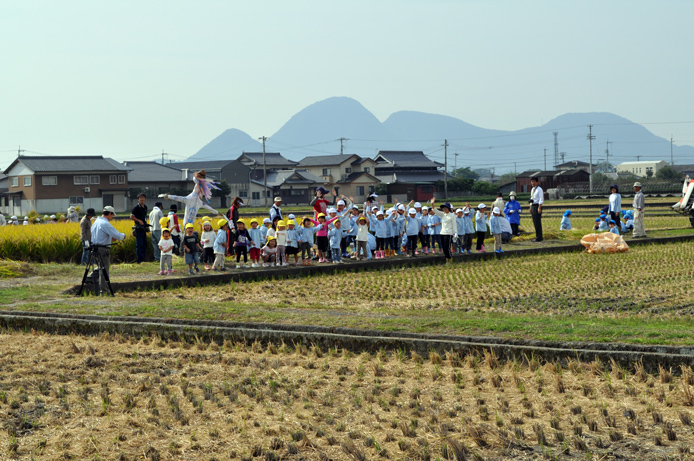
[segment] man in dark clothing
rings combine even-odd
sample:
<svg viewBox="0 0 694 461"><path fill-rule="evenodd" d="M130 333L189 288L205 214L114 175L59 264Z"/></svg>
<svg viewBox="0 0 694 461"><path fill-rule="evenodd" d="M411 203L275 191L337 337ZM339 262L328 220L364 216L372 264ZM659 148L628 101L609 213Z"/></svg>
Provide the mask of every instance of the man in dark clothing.
<svg viewBox="0 0 694 461"><path fill-rule="evenodd" d="M137 264L141 263L145 261L147 241L146 235L148 230L147 223L148 210L145 203L146 197L142 192L138 197L138 203L132 210L130 218L135 222L135 227L134 232L136 239L136 248Z"/></svg>
<svg viewBox="0 0 694 461"><path fill-rule="evenodd" d="M530 198L531 210L531 214L536 234L536 238L531 241L535 242L539 242L543 241L542 222L542 205L544 201L544 191L539 185L539 178L533 177L531 180L532 189Z"/></svg>

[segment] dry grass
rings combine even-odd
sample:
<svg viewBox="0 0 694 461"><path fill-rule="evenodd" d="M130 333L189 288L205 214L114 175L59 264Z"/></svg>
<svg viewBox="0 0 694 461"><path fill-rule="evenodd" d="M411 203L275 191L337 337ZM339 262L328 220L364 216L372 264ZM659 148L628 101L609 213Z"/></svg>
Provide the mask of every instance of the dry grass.
<svg viewBox="0 0 694 461"><path fill-rule="evenodd" d="M429 361L403 350L359 354L298 344L208 344L200 338L192 344L163 341L156 337L133 340L117 336L93 338L14 333L0 333L0 418L4 423L0 438L1 457L29 459L298 459L526 459L562 457L570 453L581 459L610 455L646 459L681 456L694 441L689 395L689 372L661 384L659 376L642 375L643 370L619 369L620 380L598 363L540 364L533 356L522 362L502 362L491 353L462 357L455 352L429 355Z"/></svg>

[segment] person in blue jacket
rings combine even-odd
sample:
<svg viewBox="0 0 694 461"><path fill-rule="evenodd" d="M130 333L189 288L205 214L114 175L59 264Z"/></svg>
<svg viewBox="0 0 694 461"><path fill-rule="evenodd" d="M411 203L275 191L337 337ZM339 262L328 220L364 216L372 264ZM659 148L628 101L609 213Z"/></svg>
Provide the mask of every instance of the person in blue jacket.
<svg viewBox="0 0 694 461"><path fill-rule="evenodd" d="M610 220L609 223L609 232L614 234L619 235L619 230L617 226L617 224L615 220Z"/></svg>
<svg viewBox="0 0 694 461"><path fill-rule="evenodd" d="M560 230L570 230L572 229L570 217L572 214L571 210L566 210L563 215L563 217L560 224Z"/></svg>
<svg viewBox="0 0 694 461"><path fill-rule="evenodd" d="M515 237L520 235L519 227L520 223L520 215L522 211L521 203L516 200L516 193L512 191L509 195L509 201L505 205L504 210L504 214L507 218L512 229L512 233Z"/></svg>
<svg viewBox="0 0 694 461"><path fill-rule="evenodd" d="M422 227L420 219L416 217L417 212L415 208L411 208L408 210L408 214L405 219L405 232L407 239L407 247L410 254L409 256L414 257L416 254L417 242L418 236L420 232Z"/></svg>

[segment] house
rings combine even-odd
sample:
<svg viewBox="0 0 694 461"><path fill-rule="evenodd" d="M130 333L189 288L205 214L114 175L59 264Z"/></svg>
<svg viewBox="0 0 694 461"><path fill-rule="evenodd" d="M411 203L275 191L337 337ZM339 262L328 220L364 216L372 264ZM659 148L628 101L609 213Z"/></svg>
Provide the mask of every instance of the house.
<svg viewBox="0 0 694 461"><path fill-rule="evenodd" d="M177 194L188 193L193 189L194 185L192 172L188 169L182 170L173 166L175 164L163 164L153 161L127 161L122 163L131 170L128 173L128 184L131 192L130 196L136 196L138 192L151 191L146 195L153 198L159 194L168 193Z"/></svg>
<svg viewBox="0 0 694 461"><path fill-rule="evenodd" d="M618 165L616 167L618 173L630 173L642 177L648 177L649 171L654 177L659 169L669 165L668 163L662 160L658 161L653 160L651 161L647 161L625 162Z"/></svg>
<svg viewBox="0 0 694 461"><path fill-rule="evenodd" d="M565 170L569 170L580 169L585 171L590 172L590 163L576 160L572 160L558 165L555 165L555 169L560 171ZM595 171L595 165L593 165L593 171Z"/></svg>
<svg viewBox="0 0 694 461"><path fill-rule="evenodd" d="M369 194L374 192L377 184L381 181L370 173L376 164L372 159L363 159L355 154L343 154L339 155L313 156L306 157L297 164L297 168L304 169L308 172L323 179L325 188L329 190L335 189L338 195L352 196L357 203L363 202Z"/></svg>
<svg viewBox="0 0 694 461"><path fill-rule="evenodd" d="M184 173L193 173L200 170L205 170L208 178L218 181L226 181L230 187L229 197L225 197L219 205L225 208L233 197L240 197L245 200L249 197L249 191L251 175L251 168L237 160L198 161L182 162L177 162L166 165L179 169Z"/></svg>
<svg viewBox="0 0 694 461"><path fill-rule="evenodd" d="M561 185L583 183L588 183L590 179L590 175L587 171L580 169L575 169L571 170L564 170L560 171L556 170L540 171L542 170L528 170L517 175L516 178L516 193L529 193L532 189L531 180L534 176L538 178L538 183L544 192L556 188Z"/></svg>
<svg viewBox="0 0 694 461"><path fill-rule="evenodd" d="M295 169L289 170L279 170L269 171L267 175L267 184L268 190L273 198L277 196L281 197L284 205L308 205L313 198L316 187L324 185L323 179L305 170ZM251 206L265 206L262 200L262 192L264 185L263 181L251 180L255 187L259 188L258 192L253 192L251 199ZM268 206L272 204L272 197L268 201Z"/></svg>
<svg viewBox="0 0 694 461"><path fill-rule="evenodd" d="M279 153L273 153L267 152L264 154L261 152L243 152L241 156L236 160L253 169L259 169L262 173L263 164L267 170L271 170L292 169L296 167L298 162L290 160L284 157Z"/></svg>
<svg viewBox="0 0 694 461"><path fill-rule="evenodd" d="M690 176L690 178L694 177L694 164L686 164L682 165L672 165L672 168L683 176ZM2 188L2 179L0 174L0 191Z"/></svg>
<svg viewBox="0 0 694 461"><path fill-rule="evenodd" d="M506 181L503 183L497 183L497 188L498 192L503 193L501 194L507 195L511 192L516 192L516 180L514 179L512 180Z"/></svg>
<svg viewBox="0 0 694 461"><path fill-rule="evenodd" d="M3 173L9 177L9 183L7 195L8 203L3 211L13 215L24 215L33 210L39 213L48 213L65 212L69 206L79 206L83 209L88 208L100 210L105 206L113 206L117 212L128 210L128 167L112 159L101 156L18 156Z"/></svg>
<svg viewBox="0 0 694 461"><path fill-rule="evenodd" d="M433 161L426 157L422 151L380 151L374 159L375 165L375 172L374 176L387 185L387 192L390 197L395 196L405 202L412 200L423 201L431 199L436 191L436 182L444 179L444 173L438 170L444 165Z"/></svg>

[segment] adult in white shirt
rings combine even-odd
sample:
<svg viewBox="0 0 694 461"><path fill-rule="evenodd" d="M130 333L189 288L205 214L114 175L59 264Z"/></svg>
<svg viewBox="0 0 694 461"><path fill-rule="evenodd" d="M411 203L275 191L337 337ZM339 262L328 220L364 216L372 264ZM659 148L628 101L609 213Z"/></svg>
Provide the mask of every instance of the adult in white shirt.
<svg viewBox="0 0 694 461"><path fill-rule="evenodd" d="M613 184L610 189L611 194L609 197L609 211L611 219L615 221L618 229L620 226L620 220L622 208L621 207L621 196L619 193L617 184Z"/></svg>
<svg viewBox="0 0 694 461"><path fill-rule="evenodd" d="M536 238L531 241L536 242L540 242L543 240L542 225L542 205L544 201L544 191L539 185L539 179L534 176L531 180L532 189L530 199L532 220L535 228Z"/></svg>
<svg viewBox="0 0 694 461"><path fill-rule="evenodd" d="M152 210L149 214L150 230L150 237L153 248L155 261L160 261L161 253L159 247L159 242L161 239L161 226L160 221L164 216L162 211L163 207L162 202L156 202Z"/></svg>

